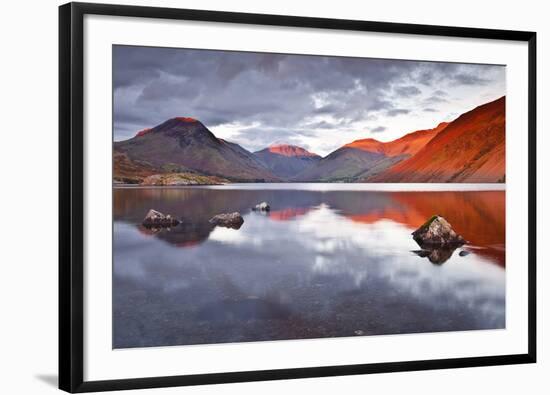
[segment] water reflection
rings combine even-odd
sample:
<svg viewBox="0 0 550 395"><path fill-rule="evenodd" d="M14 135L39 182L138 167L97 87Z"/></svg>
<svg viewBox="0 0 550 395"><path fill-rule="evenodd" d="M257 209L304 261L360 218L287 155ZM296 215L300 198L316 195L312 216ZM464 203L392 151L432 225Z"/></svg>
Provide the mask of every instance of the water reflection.
<svg viewBox="0 0 550 395"><path fill-rule="evenodd" d="M114 194L114 347L127 347L344 336L501 328L505 323L504 278L504 192L400 192L261 190L220 190L196 188L182 189L115 189ZM470 242L467 257L452 251L419 250L409 233L435 212L441 214ZM182 223L171 229L148 234L139 224L150 207L182 218ZM239 230L211 226L207 220L219 212L241 211L245 222ZM252 212L249 208L262 201L269 202L273 210L267 214Z"/></svg>
<svg viewBox="0 0 550 395"><path fill-rule="evenodd" d="M420 250L416 250L412 252L422 258L426 258L432 263L440 265L444 263L449 260L452 256L457 247L444 247L440 248L427 248Z"/></svg>

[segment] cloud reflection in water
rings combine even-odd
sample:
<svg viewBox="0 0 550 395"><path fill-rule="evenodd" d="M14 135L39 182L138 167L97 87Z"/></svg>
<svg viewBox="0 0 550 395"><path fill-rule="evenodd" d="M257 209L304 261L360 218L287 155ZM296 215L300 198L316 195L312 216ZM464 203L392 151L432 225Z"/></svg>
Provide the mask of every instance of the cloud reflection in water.
<svg viewBox="0 0 550 395"><path fill-rule="evenodd" d="M354 201L361 205L368 203L378 209L389 204L384 194L364 201L365 195L307 193L299 201L313 203L299 207L300 214L276 218L253 212L246 212L243 226L238 230L218 227L211 229L204 240L191 248L182 248L159 237L141 234L135 224L120 217L115 223L114 306L114 347L129 347L287 339L384 334L503 328L505 324L505 270L489 256L474 252L462 258L456 251L443 265L435 265L411 252L419 249L411 237L411 226L382 216L379 220L360 221L348 212L359 207ZM277 209L277 193L269 200L252 197L255 201L268 200Z"/></svg>

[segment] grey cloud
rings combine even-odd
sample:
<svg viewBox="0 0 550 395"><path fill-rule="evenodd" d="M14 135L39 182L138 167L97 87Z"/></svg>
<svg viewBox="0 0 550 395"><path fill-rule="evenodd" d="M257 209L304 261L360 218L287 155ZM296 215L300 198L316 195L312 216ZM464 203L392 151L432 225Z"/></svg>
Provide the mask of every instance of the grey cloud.
<svg viewBox="0 0 550 395"><path fill-rule="evenodd" d="M434 108L424 108L423 111L426 112L433 113L438 112L438 110Z"/></svg>
<svg viewBox="0 0 550 395"><path fill-rule="evenodd" d="M122 108L119 110L114 112L114 122L116 123L137 124L141 124L145 122L148 122L149 118L147 115L142 113L131 111L131 108Z"/></svg>
<svg viewBox="0 0 550 395"><path fill-rule="evenodd" d="M141 93L133 102L125 104L134 111L150 118L149 126L174 116L192 116L200 119L209 126L215 126L225 122L262 123L271 126L295 127L307 116L314 114L326 114L336 118L361 119L375 111L392 107L379 93L391 82L414 68L414 64L381 60L371 60L352 58L338 58L311 56L285 56L281 55L195 50L183 50L141 47L115 47L114 66L114 82L115 94L123 88L141 86ZM326 95L327 102L317 109L310 97L321 92Z"/></svg>
<svg viewBox="0 0 550 395"><path fill-rule="evenodd" d="M146 102L154 102L162 99L166 97L177 97L188 100L194 98L200 91L200 87L197 81L193 81L183 78L166 77L157 79L151 82L143 88L141 94L138 98L138 101L142 100Z"/></svg>
<svg viewBox="0 0 550 395"><path fill-rule="evenodd" d="M472 85L483 86L490 83L492 79L485 77L491 71L497 68L504 70L502 66L468 64L428 62L420 65L413 75L413 80L422 85L427 86L439 86L443 85L453 87L459 85Z"/></svg>
<svg viewBox="0 0 550 395"><path fill-rule="evenodd" d="M329 114L333 113L337 111L339 106L333 103L330 104L326 105L318 108L316 108L312 111L316 114Z"/></svg>
<svg viewBox="0 0 550 395"><path fill-rule="evenodd" d="M416 81L423 85L429 86L430 85L431 85L434 78L433 73L429 71L425 70L427 71L423 71L417 76Z"/></svg>
<svg viewBox="0 0 550 395"><path fill-rule="evenodd" d="M448 94L447 92L440 89L433 91L431 95L425 99L424 100L424 104L428 105L433 104L449 102L447 98Z"/></svg>
<svg viewBox="0 0 550 395"><path fill-rule="evenodd" d="M408 86L400 86L395 88L394 90L396 94L402 97L408 98L409 97L415 96L421 94L421 90L419 89L415 86L410 85Z"/></svg>
<svg viewBox="0 0 550 395"><path fill-rule="evenodd" d="M200 119L208 128L230 123L242 125L259 125L257 130L265 130L257 138L266 140L296 137L287 133L301 133L309 128L332 129L336 133L353 123L382 118L408 114L411 110L403 109L399 99L418 96L425 85L432 85L442 89L458 84L473 84L476 80L466 76L478 76L478 82L483 83L489 66L461 65L442 63L342 57L311 56L186 49L114 46L113 51L114 125L115 139L127 138L140 129L157 125L167 119L177 116L189 116ZM419 111L430 104L419 101ZM433 98L444 98L434 92Z"/></svg>
<svg viewBox="0 0 550 395"><path fill-rule="evenodd" d="M432 95L425 99L424 98L424 103L427 104L434 104L448 102L448 100L443 97L435 95Z"/></svg>
<svg viewBox="0 0 550 395"><path fill-rule="evenodd" d="M392 117L396 117L394 116L409 114L410 112L410 110L406 109L397 108L395 109L391 109L386 112L387 116Z"/></svg>
<svg viewBox="0 0 550 395"><path fill-rule="evenodd" d="M345 120L341 120L335 123L330 123L326 121L323 121L312 123L307 124L306 126L311 129L336 129L346 125L347 122L343 121Z"/></svg>
<svg viewBox="0 0 550 395"><path fill-rule="evenodd" d="M475 75L463 73L460 73L453 76L453 81L459 84L464 85L476 85L480 86L488 84L490 80L483 78L480 77Z"/></svg>
<svg viewBox="0 0 550 395"><path fill-rule="evenodd" d="M378 126L372 129L369 130L374 133L379 133L383 132L387 130L387 128L383 126Z"/></svg>

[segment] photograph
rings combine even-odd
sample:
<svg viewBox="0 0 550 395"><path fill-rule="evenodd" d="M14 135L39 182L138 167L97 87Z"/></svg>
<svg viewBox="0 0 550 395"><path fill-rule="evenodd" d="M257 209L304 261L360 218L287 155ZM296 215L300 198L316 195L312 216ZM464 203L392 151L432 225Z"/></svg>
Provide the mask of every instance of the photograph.
<svg viewBox="0 0 550 395"><path fill-rule="evenodd" d="M5 369L0 392L9 395L52 395L66 393L217 395L343 394L470 395L493 392L499 395L546 394L550 377L550 342L539 341L550 325L550 270L545 270L546 223L550 223L550 189L545 170L550 168L550 140L540 122L550 127L549 94L550 24L542 3L467 0L443 7L439 1L347 2L252 1L192 0L69 2L34 0L6 3L2 28L4 120L2 166L4 178L2 239L4 255L2 294L2 365ZM31 239L31 220L44 229Z"/></svg>
<svg viewBox="0 0 550 395"><path fill-rule="evenodd" d="M421 59L390 59L119 45L112 45L113 143L113 234L112 345L114 349L168 346L506 329L505 192L506 65L425 61Z"/></svg>

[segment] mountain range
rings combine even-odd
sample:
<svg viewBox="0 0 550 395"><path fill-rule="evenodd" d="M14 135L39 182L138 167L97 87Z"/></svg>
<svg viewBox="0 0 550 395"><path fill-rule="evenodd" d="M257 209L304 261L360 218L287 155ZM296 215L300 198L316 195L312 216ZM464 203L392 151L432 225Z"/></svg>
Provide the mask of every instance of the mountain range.
<svg viewBox="0 0 550 395"><path fill-rule="evenodd" d="M418 151L440 131L446 127L447 123L442 123L437 127L430 130L422 130L410 133L396 140L389 142L381 142L371 138L354 141L334 151L319 161L318 165L302 172L296 176L295 180L304 181L318 180L330 182L339 181L346 181L353 182L362 179L366 180L399 162L412 156Z"/></svg>
<svg viewBox="0 0 550 395"><path fill-rule="evenodd" d="M180 173L219 177L235 182L505 182L505 96L463 114L450 123L443 122L432 129L415 131L389 142L383 142L370 138L353 141L322 157L303 148L288 144L275 144L253 153L234 143L218 138L197 119L186 117L178 117L170 119L153 128L141 130L132 138L114 143L114 178L116 182L129 183L140 183L148 176L166 173Z"/></svg>

